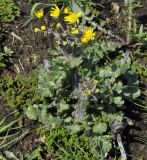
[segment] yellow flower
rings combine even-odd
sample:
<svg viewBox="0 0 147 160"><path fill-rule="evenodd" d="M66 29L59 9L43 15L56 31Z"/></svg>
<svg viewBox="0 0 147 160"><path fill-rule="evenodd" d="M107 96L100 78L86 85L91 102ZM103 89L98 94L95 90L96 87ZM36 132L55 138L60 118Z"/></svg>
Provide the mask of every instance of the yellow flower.
<svg viewBox="0 0 147 160"><path fill-rule="evenodd" d="M87 95L91 95L93 93L89 90L87 90L86 93Z"/></svg>
<svg viewBox="0 0 147 160"><path fill-rule="evenodd" d="M99 93L100 91L101 90L97 88L95 92L95 93Z"/></svg>
<svg viewBox="0 0 147 160"><path fill-rule="evenodd" d="M87 38L84 37L80 40L84 43L87 43L88 42Z"/></svg>
<svg viewBox="0 0 147 160"><path fill-rule="evenodd" d="M56 27L58 28L61 27L61 23L57 23Z"/></svg>
<svg viewBox="0 0 147 160"><path fill-rule="evenodd" d="M62 41L58 40L55 42L59 45L62 43L60 42Z"/></svg>
<svg viewBox="0 0 147 160"><path fill-rule="evenodd" d="M40 31L40 29L38 28L34 28L34 32L36 32L36 33Z"/></svg>
<svg viewBox="0 0 147 160"><path fill-rule="evenodd" d="M99 81L98 80L94 80L94 84L97 84Z"/></svg>
<svg viewBox="0 0 147 160"><path fill-rule="evenodd" d="M88 89L88 85L86 84L83 85L85 89Z"/></svg>
<svg viewBox="0 0 147 160"><path fill-rule="evenodd" d="M76 28L71 28L72 31L70 32L75 35L79 33L78 29Z"/></svg>
<svg viewBox="0 0 147 160"><path fill-rule="evenodd" d="M90 27L85 30L83 38L80 40L84 43L86 43L90 41L90 40L94 40L95 38L96 33L95 33L93 28Z"/></svg>
<svg viewBox="0 0 147 160"><path fill-rule="evenodd" d="M71 12L69 15L64 17L64 20L70 24L75 24L73 23L79 22L79 18L81 17L81 13L79 12L77 13Z"/></svg>
<svg viewBox="0 0 147 160"><path fill-rule="evenodd" d="M63 41L63 45L66 46L67 45L67 41Z"/></svg>
<svg viewBox="0 0 147 160"><path fill-rule="evenodd" d="M64 7L63 13L68 14L70 13L70 10L67 6L65 9Z"/></svg>
<svg viewBox="0 0 147 160"><path fill-rule="evenodd" d="M46 30L46 26L44 25L42 25L41 28L42 31L45 31Z"/></svg>
<svg viewBox="0 0 147 160"><path fill-rule="evenodd" d="M44 11L42 9L40 10L36 12L35 11L35 16L39 19L41 19L44 15Z"/></svg>
<svg viewBox="0 0 147 160"><path fill-rule="evenodd" d="M51 8L50 15L52 17L55 19L57 19L60 15L61 11L58 7L57 5L53 5L55 6Z"/></svg>
<svg viewBox="0 0 147 160"><path fill-rule="evenodd" d="M92 95L92 91L88 90L85 90L82 94L82 96L88 96Z"/></svg>

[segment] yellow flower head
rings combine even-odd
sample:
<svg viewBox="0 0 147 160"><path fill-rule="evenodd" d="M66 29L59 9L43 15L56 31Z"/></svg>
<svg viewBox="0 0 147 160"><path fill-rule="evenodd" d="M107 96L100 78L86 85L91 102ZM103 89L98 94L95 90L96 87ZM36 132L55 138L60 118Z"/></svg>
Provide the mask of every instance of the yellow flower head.
<svg viewBox="0 0 147 160"><path fill-rule="evenodd" d="M79 22L79 18L81 17L81 13L79 12L77 13L71 12L69 15L64 17L64 20L70 24L75 24L73 23Z"/></svg>
<svg viewBox="0 0 147 160"><path fill-rule="evenodd" d="M51 8L50 15L52 17L55 19L57 19L60 15L61 11L58 7L57 5L53 5L55 6Z"/></svg>
<svg viewBox="0 0 147 160"><path fill-rule="evenodd" d="M98 84L99 81L97 80L92 81L95 83L93 84Z"/></svg>
<svg viewBox="0 0 147 160"><path fill-rule="evenodd" d="M58 22L56 25L57 28L60 28L61 27L61 23Z"/></svg>
<svg viewBox="0 0 147 160"><path fill-rule="evenodd" d="M95 91L95 93L99 93L100 91L101 90L97 88Z"/></svg>
<svg viewBox="0 0 147 160"><path fill-rule="evenodd" d="M45 31L46 30L46 26L44 25L42 25L41 28L42 31Z"/></svg>
<svg viewBox="0 0 147 160"><path fill-rule="evenodd" d="M64 7L63 13L68 14L70 13L70 10L67 6L65 9Z"/></svg>
<svg viewBox="0 0 147 160"><path fill-rule="evenodd" d="M39 19L41 19L44 15L44 11L42 9L40 10L36 12L35 11L35 16Z"/></svg>
<svg viewBox="0 0 147 160"><path fill-rule="evenodd" d="M86 43L90 41L90 40L94 40L95 38L96 33L95 33L93 28L90 27L86 29L84 33L83 38L80 40L84 43Z"/></svg>
<svg viewBox="0 0 147 160"><path fill-rule="evenodd" d="M76 28L71 28L72 31L70 32L75 35L79 33L78 29Z"/></svg>
<svg viewBox="0 0 147 160"><path fill-rule="evenodd" d="M36 33L40 31L40 29L38 28L34 28L34 32L36 32Z"/></svg>
<svg viewBox="0 0 147 160"><path fill-rule="evenodd" d="M63 41L63 45L66 46L67 45L67 41Z"/></svg>

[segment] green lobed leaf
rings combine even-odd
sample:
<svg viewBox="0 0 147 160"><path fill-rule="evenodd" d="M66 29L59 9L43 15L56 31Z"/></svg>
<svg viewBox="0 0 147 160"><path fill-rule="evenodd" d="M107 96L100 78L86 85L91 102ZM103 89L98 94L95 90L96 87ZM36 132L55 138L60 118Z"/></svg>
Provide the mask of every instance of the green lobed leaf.
<svg viewBox="0 0 147 160"><path fill-rule="evenodd" d="M107 124L106 123L96 122L96 123L93 127L93 132L95 133L102 134L107 131Z"/></svg>
<svg viewBox="0 0 147 160"><path fill-rule="evenodd" d="M108 153L111 149L112 148L111 141L107 138L105 136L101 136L97 137L96 136L92 138L91 143L92 148L91 149L92 154L96 157L101 160L106 159L104 158L106 153Z"/></svg>
<svg viewBox="0 0 147 160"><path fill-rule="evenodd" d="M71 135L74 134L75 134L81 131L82 130L81 126L77 124L73 124L73 125L65 127L70 130L69 131Z"/></svg>
<svg viewBox="0 0 147 160"><path fill-rule="evenodd" d="M38 113L39 115L38 111L39 107L38 109L38 105L34 104L33 106L29 106L27 110L26 109L26 114L29 119L36 120L38 119Z"/></svg>
<svg viewBox="0 0 147 160"><path fill-rule="evenodd" d="M119 107L121 107L124 103L124 99L123 101L122 97L118 96L119 97L114 97L114 103Z"/></svg>
<svg viewBox="0 0 147 160"><path fill-rule="evenodd" d="M69 103L68 105L64 99L62 99L59 106L59 110L57 111L62 112L69 109Z"/></svg>

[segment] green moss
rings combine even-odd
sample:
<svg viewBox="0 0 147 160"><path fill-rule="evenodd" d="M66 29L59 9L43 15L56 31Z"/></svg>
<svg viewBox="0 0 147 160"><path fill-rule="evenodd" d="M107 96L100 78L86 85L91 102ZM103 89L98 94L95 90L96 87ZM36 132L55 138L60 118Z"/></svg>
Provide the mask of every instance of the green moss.
<svg viewBox="0 0 147 160"><path fill-rule="evenodd" d="M70 135L68 131L68 130L63 127L56 127L56 128L50 131L51 132L46 132L46 136L45 134L46 139L45 139L47 147L47 152L51 155L55 156L58 160L62 159L67 160L74 160L76 159L81 160L85 159L86 160L93 160L93 157L91 153L90 152L90 146L88 137L84 136L85 135L80 136L77 134Z"/></svg>
<svg viewBox="0 0 147 160"><path fill-rule="evenodd" d="M3 98L6 102L6 104L5 105L12 108L24 110L29 106L33 104L36 100L37 99L35 95L35 91L37 86L37 78L35 74L36 73L32 73L32 74L24 76L25 75L18 75L14 78L11 76L4 76L0 82L0 91Z"/></svg>
<svg viewBox="0 0 147 160"><path fill-rule="evenodd" d="M20 13L20 9L14 4L12 0L0 0L0 23L6 23L13 22L17 15L18 17Z"/></svg>

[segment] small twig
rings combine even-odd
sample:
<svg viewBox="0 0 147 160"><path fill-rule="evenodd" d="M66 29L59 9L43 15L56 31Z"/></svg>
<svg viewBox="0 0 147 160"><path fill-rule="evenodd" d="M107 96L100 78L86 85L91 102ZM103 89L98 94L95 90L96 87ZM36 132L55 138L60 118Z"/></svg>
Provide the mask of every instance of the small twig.
<svg viewBox="0 0 147 160"><path fill-rule="evenodd" d="M97 6L101 6L99 7L106 8L104 6L99 3L94 4Z"/></svg>
<svg viewBox="0 0 147 160"><path fill-rule="evenodd" d="M22 69L24 70L24 68L19 58L19 63Z"/></svg>
<svg viewBox="0 0 147 160"><path fill-rule="evenodd" d="M121 136L118 132L117 137L117 139L118 145L120 149L121 155L121 160L127 160L126 152L125 151L122 143Z"/></svg>
<svg viewBox="0 0 147 160"><path fill-rule="evenodd" d="M130 47L142 46L146 46L145 45L144 43L135 43L137 44L130 45Z"/></svg>
<svg viewBox="0 0 147 160"><path fill-rule="evenodd" d="M36 48L36 42L35 44L36 41L34 32L33 27L31 22L31 28L33 35L32 33L33 41L33 47Z"/></svg>
<svg viewBox="0 0 147 160"><path fill-rule="evenodd" d="M15 67L18 74L21 72L17 64L15 63L14 62L14 67Z"/></svg>
<svg viewBox="0 0 147 160"><path fill-rule="evenodd" d="M15 145L18 141L22 140L26 135L30 133L29 129L27 129L23 134L17 137L17 138L12 140L12 141L6 143L0 146L0 151L6 148L8 149Z"/></svg>
<svg viewBox="0 0 147 160"><path fill-rule="evenodd" d="M17 35L13 32L10 32L9 34L23 43L24 43L23 39Z"/></svg>

